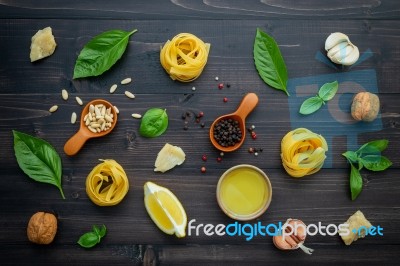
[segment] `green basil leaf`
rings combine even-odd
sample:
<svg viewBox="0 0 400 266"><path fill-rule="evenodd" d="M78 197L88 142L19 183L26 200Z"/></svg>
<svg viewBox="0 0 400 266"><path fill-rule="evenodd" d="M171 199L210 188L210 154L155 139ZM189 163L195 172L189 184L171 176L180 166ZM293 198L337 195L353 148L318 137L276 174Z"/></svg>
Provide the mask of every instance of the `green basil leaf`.
<svg viewBox="0 0 400 266"><path fill-rule="evenodd" d="M94 225L93 224L92 230L95 234L96 232L96 235L100 235L100 228L98 226Z"/></svg>
<svg viewBox="0 0 400 266"><path fill-rule="evenodd" d="M362 154L367 155L380 155L382 151L383 151L387 148L389 141L385 139L381 139L383 140L376 140L366 143L359 148L356 153L360 155L361 156Z"/></svg>
<svg viewBox="0 0 400 266"><path fill-rule="evenodd" d="M165 109L156 108L152 108L148 110L147 110L143 117L142 116L139 132L141 136L150 138L159 136L165 132L168 126L168 116Z"/></svg>
<svg viewBox="0 0 400 266"><path fill-rule="evenodd" d="M355 200L358 196L360 193L362 189L363 181L361 176L357 168L352 165L354 164L351 164L350 183L350 187L352 200Z"/></svg>
<svg viewBox="0 0 400 266"><path fill-rule="evenodd" d="M253 55L256 68L260 76L266 84L276 89L284 91L289 97L287 89L287 85L288 75L285 63L278 46L275 40L270 36L266 33L257 28L257 30L253 50Z"/></svg>
<svg viewBox="0 0 400 266"><path fill-rule="evenodd" d="M75 65L73 79L100 75L112 67L121 57L125 51L129 41L129 37L138 30L135 30L128 32L121 30L111 30L96 36L86 44L80 53L76 61Z"/></svg>
<svg viewBox="0 0 400 266"><path fill-rule="evenodd" d="M59 190L63 199L65 199L61 184L62 168L61 159L56 150L47 142L41 139L13 130L14 142L14 149L16 158L19 166L23 171L26 174L31 178L39 182L51 184L59 188Z"/></svg>
<svg viewBox="0 0 400 266"><path fill-rule="evenodd" d="M103 224L99 230L99 233L98 234L100 237L101 238L105 236L107 229L106 231L106 226L104 225Z"/></svg>
<svg viewBox="0 0 400 266"><path fill-rule="evenodd" d="M348 159L350 163L356 163L358 161L358 157L356 153L352 151L348 151L342 154L342 155Z"/></svg>
<svg viewBox="0 0 400 266"><path fill-rule="evenodd" d="M335 81L331 83L326 83L319 89L318 96L324 101L328 101L332 99L335 95L338 89L338 83L339 82Z"/></svg>
<svg viewBox="0 0 400 266"><path fill-rule="evenodd" d="M81 246L85 248L90 248L94 246L100 242L100 236L99 236L94 232L88 232L84 234L79 238L79 239L77 243Z"/></svg>
<svg viewBox="0 0 400 266"><path fill-rule="evenodd" d="M307 115L313 113L319 109L320 109L323 103L323 101L320 97L316 96L314 97L312 97L305 100L302 104L299 112L304 115Z"/></svg>
<svg viewBox="0 0 400 266"><path fill-rule="evenodd" d="M360 161L364 166L366 168L369 170L374 171L381 171L385 170L392 165L392 163L387 157L378 155L368 155L358 159L360 160Z"/></svg>

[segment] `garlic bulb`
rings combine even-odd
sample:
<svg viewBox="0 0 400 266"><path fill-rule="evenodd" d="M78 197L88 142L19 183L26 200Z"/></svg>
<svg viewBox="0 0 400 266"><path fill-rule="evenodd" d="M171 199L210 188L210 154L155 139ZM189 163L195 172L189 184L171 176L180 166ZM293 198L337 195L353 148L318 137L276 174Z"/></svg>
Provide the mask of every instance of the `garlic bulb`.
<svg viewBox="0 0 400 266"><path fill-rule="evenodd" d="M358 47L351 43L347 35L339 32L331 33L326 40L325 45L325 50L327 51L327 55L331 61L338 64L347 65L352 65L358 60L359 56L359 52Z"/></svg>

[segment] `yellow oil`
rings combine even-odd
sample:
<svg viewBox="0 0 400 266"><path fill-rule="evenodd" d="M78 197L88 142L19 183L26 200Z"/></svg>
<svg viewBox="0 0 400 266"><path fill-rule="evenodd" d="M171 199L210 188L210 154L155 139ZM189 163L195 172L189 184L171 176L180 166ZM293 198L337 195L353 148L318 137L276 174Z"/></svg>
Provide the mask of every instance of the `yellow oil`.
<svg viewBox="0 0 400 266"><path fill-rule="evenodd" d="M220 200L221 202L229 212L235 215L250 215L258 212L264 207L269 197L270 192L267 185L267 182L263 176L257 171L251 168L244 167L235 169L230 172L225 176L220 185Z"/></svg>

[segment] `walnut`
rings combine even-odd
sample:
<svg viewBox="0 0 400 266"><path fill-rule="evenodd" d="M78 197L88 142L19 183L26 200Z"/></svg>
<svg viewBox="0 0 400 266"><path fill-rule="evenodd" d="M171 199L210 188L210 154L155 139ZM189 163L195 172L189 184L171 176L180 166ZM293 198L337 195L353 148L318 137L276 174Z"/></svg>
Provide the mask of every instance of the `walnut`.
<svg viewBox="0 0 400 266"><path fill-rule="evenodd" d="M34 243L41 244L50 244L53 240L56 234L57 230L57 218L53 214L49 213L41 212L36 212L30 219L27 229L27 235L29 240Z"/></svg>
<svg viewBox="0 0 400 266"><path fill-rule="evenodd" d="M354 119L360 121L365 121L369 122L374 120L377 116L379 112L380 106L380 102L378 96L374 94L367 92L360 92L354 97L351 108L351 114Z"/></svg>

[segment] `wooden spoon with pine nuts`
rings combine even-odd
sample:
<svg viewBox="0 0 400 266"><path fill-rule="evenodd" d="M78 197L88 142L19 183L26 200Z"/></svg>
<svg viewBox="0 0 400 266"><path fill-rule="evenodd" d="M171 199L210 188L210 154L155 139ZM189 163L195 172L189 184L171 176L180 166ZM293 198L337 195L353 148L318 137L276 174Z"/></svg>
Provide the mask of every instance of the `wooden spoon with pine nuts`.
<svg viewBox="0 0 400 266"><path fill-rule="evenodd" d="M117 122L117 114L112 104L105 100L97 99L90 102L86 105L82 111L80 123L80 127L79 131L66 142L64 146L64 151L67 155L72 156L78 153L88 139L92 138L101 137L106 135L110 133L114 128Z"/></svg>

